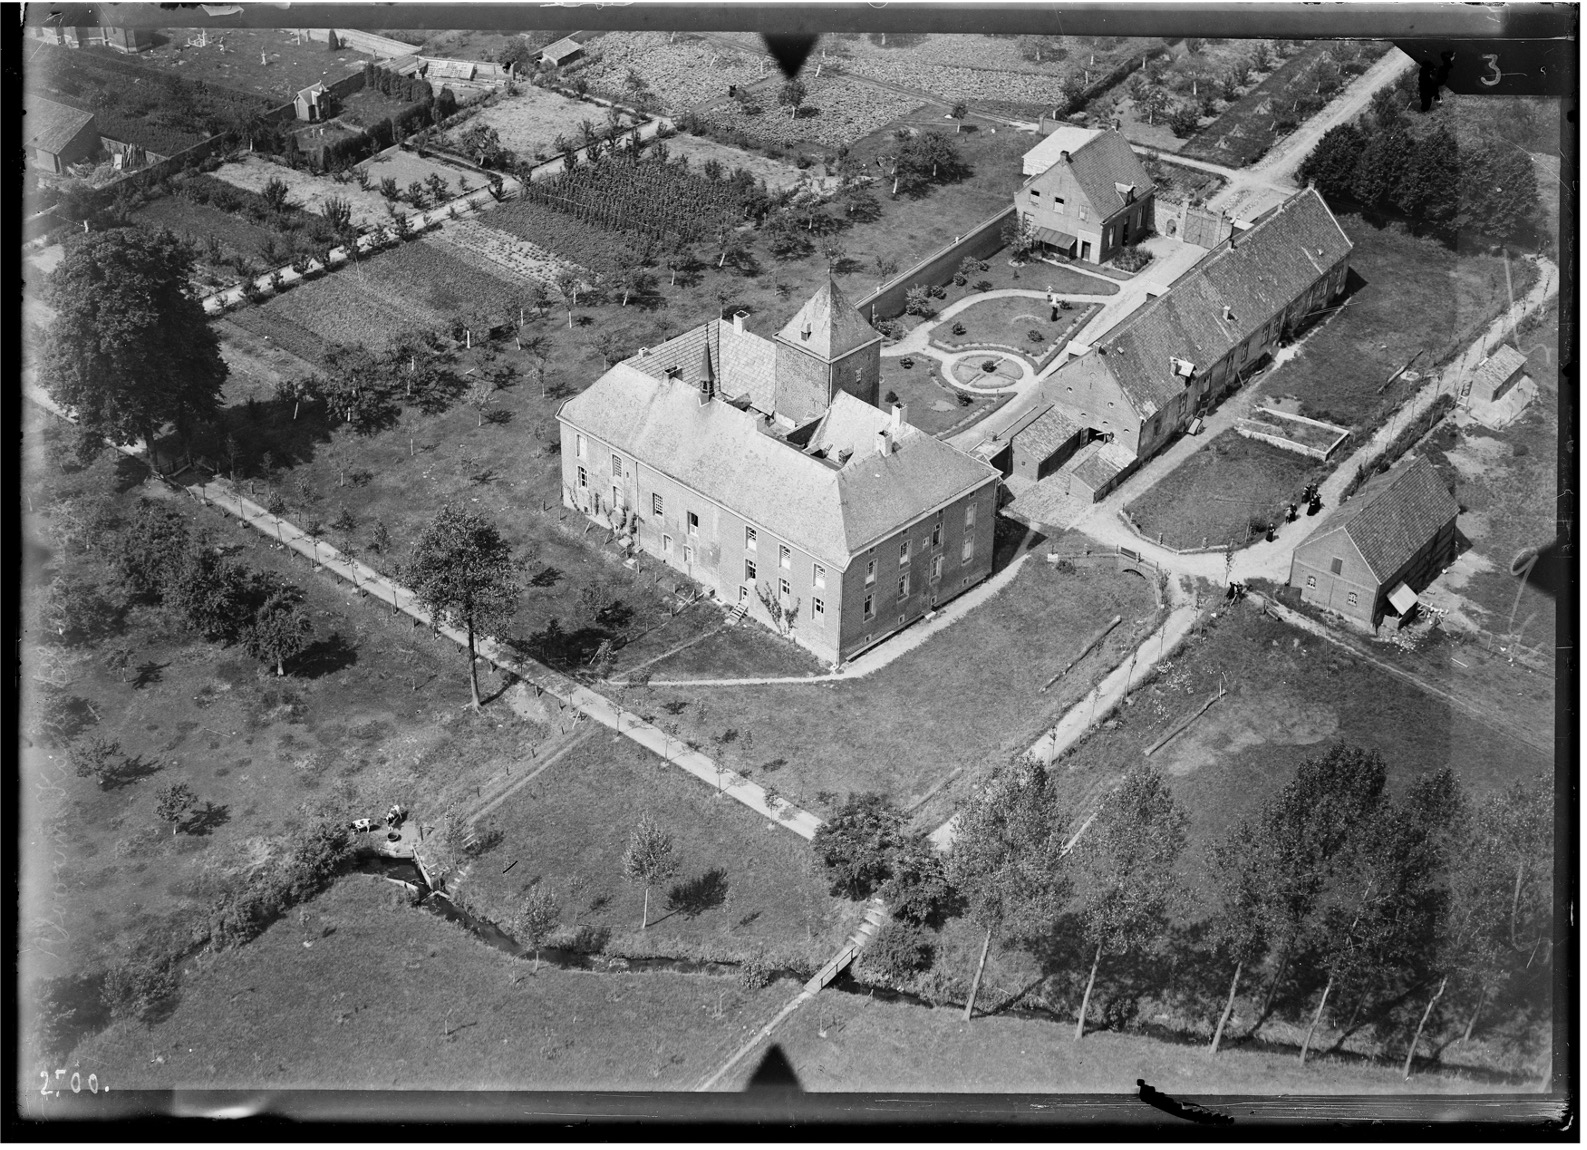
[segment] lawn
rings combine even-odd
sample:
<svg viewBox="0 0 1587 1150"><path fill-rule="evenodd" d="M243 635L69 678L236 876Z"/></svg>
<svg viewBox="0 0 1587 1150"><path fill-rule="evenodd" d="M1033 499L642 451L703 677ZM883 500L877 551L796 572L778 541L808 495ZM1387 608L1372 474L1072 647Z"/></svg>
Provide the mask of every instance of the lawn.
<svg viewBox="0 0 1587 1150"><path fill-rule="evenodd" d="M1050 323L1051 308L1045 300L1026 297L998 297L975 303L936 326L931 337L934 344L950 350L991 347L1013 350L1034 366L1047 352L1059 349L1101 309L1096 305L1059 310L1057 324ZM1034 342L1028 338L1031 332L1040 333L1040 342ZM964 330L962 336L955 331L961 324Z"/></svg>
<svg viewBox="0 0 1587 1150"><path fill-rule="evenodd" d="M489 127L496 131L503 146L513 151L522 159L544 159L557 154L552 142L560 135L573 140L581 139L580 124L587 121L604 128L607 123L603 108L538 86L519 86L518 95L500 97L492 104L481 109L442 137L449 147L458 148L456 141L461 135L477 126Z"/></svg>
<svg viewBox="0 0 1587 1150"><path fill-rule="evenodd" d="M714 158L729 175L739 168L747 171L757 180L763 180L772 192L814 184L824 189L835 185L836 177L825 177L815 174L819 169L801 170L792 164L718 142L709 138L685 134L676 134L666 139L665 144L670 156L687 155L691 167L698 168Z"/></svg>
<svg viewBox="0 0 1587 1150"><path fill-rule="evenodd" d="M441 310L408 300L400 291L390 290L390 278L369 274L377 267L372 260L369 268L346 266L337 271L301 283L254 306L268 322L299 327L326 343L355 343L377 349L439 323L458 309ZM423 255L422 240L410 245ZM393 260L408 254L406 249L388 257ZM388 264L380 268L390 276L394 269ZM250 308L246 305L233 314L239 317ZM405 262L416 265L424 261L411 257Z"/></svg>
<svg viewBox="0 0 1587 1150"><path fill-rule="evenodd" d="M1092 1004L1094 1026L1165 1034L1179 1041L1207 1041L1230 971L1207 955L1200 925L1216 904L1209 849L1278 792L1305 758L1321 754L1334 739L1376 750L1385 758L1390 796L1398 796L1416 776L1450 767L1473 802L1550 765L1550 756L1320 638L1266 616L1254 602L1218 614L1132 694L1132 702L1062 757L1055 766L1074 824L1080 824L1128 771L1142 763L1144 751L1224 684L1230 693L1148 760L1164 773L1188 815L1187 846L1177 868L1184 892L1170 908L1169 934L1128 960L1105 958ZM1049 935L994 945L988 958L981 1010L993 1012L1016 1001L1073 1020L1091 963L1073 920L1062 920ZM930 975L947 1001L962 1003L985 934L973 921L954 917L930 937L937 950ZM1263 1042L1298 1047L1316 997L1301 1002L1286 992L1262 1030ZM1515 1065L1520 1059L1507 1038L1489 1051L1485 1034L1476 1046L1446 1051L1446 1059L1476 1066ZM1242 1038L1257 1013L1256 1004L1242 997L1232 1032ZM1373 1050L1371 1035L1362 1031L1351 1039L1349 1049L1361 1054ZM1324 1027L1324 1050L1334 1040L1336 1019ZM1403 1055L1403 1034L1388 1042Z"/></svg>
<svg viewBox="0 0 1587 1150"><path fill-rule="evenodd" d="M269 240L281 244L289 235L284 231L252 223L235 214L173 195L152 199L131 213L132 222L151 230L169 229L179 236L202 244L212 237L227 252L258 259L261 247ZM233 270L229 283L238 278Z"/></svg>
<svg viewBox="0 0 1587 1150"><path fill-rule="evenodd" d="M325 201L334 198L346 201L351 208L353 221L362 228L388 222L387 201L378 191L377 182L372 181L370 190L362 190L356 182L339 183L329 177L271 162L255 155L248 155L241 159L225 163L212 173L214 177L240 188L257 193L272 179L279 179L289 188L290 202L311 213L320 214Z"/></svg>
<svg viewBox="0 0 1587 1150"><path fill-rule="evenodd" d="M850 145L920 106L920 98L870 84L830 70L817 77L811 72L801 75L808 96L793 118L777 102L782 81L780 73L749 87L760 111L750 114L741 103L733 100L712 109L705 118L727 129L742 131L758 140L786 144L811 143L834 149Z"/></svg>
<svg viewBox="0 0 1587 1150"><path fill-rule="evenodd" d="M398 187L404 191L415 181L423 183L432 175L438 175L453 191L452 196L463 194L458 184L459 175L465 177L470 188L477 189L486 186L487 178L476 170L431 154L421 156L415 152L395 146L360 163L356 167L368 173L373 187L378 189L383 179L394 178Z"/></svg>
<svg viewBox="0 0 1587 1150"><path fill-rule="evenodd" d="M826 672L828 668L805 650L747 619L734 626L725 626L721 607L713 604L691 609L712 612L717 629L701 640L685 649L649 664L649 672L658 679L730 678L752 676L799 676ZM618 665L618 676L637 667L640 661L655 658L653 653L634 648L626 650Z"/></svg>
<svg viewBox="0 0 1587 1150"><path fill-rule="evenodd" d="M93 1069L116 1089L684 1090L723 1062L797 991L786 979L751 992L730 977L663 973L595 973L541 968L493 949L437 915L406 905L398 889L372 876L346 876L306 908L305 918L279 922L253 943L209 961L186 979L178 1006L154 1025L123 1021L81 1046L76 1054L85 1075Z"/></svg>
<svg viewBox="0 0 1587 1150"><path fill-rule="evenodd" d="M1299 502L1304 486L1329 474L1327 464L1239 435L1233 429L1220 433L1127 506L1126 512L1142 534L1179 550L1220 546L1232 539L1237 547L1249 542L1248 530L1254 523L1280 522L1288 502Z"/></svg>
<svg viewBox="0 0 1587 1150"><path fill-rule="evenodd" d="M313 353L307 357L295 354L284 345L279 338L287 331L287 325L268 320L258 325L265 334L257 334L241 321L256 319L264 315L260 308L241 309L214 324L220 335L220 351L230 371L226 387L232 401L244 403L250 398L262 403L274 397L276 384L281 380L306 378L315 372L317 357L322 354L323 344L304 333L304 350Z"/></svg>
<svg viewBox="0 0 1587 1150"><path fill-rule="evenodd" d="M155 46L130 58L142 67L162 75L200 81L267 97L276 105L291 101L297 91L320 80L329 84L361 68L369 56L350 48L330 49L324 41L299 40L294 31L275 28L209 28L205 47L192 43L202 35L198 29L165 29L155 34Z"/></svg>
<svg viewBox="0 0 1587 1150"><path fill-rule="evenodd" d="M746 45L745 52L726 50L720 45L691 34L638 31L609 31L586 41L589 63L577 73L593 87L615 94L623 93L629 71L635 71L659 100L663 111L672 115L709 101L726 99L728 85L748 86L776 69L763 70L764 44ZM774 104L767 114L776 115Z"/></svg>
<svg viewBox="0 0 1587 1150"><path fill-rule="evenodd" d="M600 727L491 812L483 820L504 830L505 838L477 861L461 884L447 881L470 911L505 924L535 884L558 895L564 923L610 933L605 953L639 957L654 955L737 962L762 954L774 967L795 966L808 976L836 951L858 920L857 906L828 895L828 884L805 841L671 766L625 737ZM632 829L646 813L676 839L678 873L651 890L648 927L642 930L643 889L624 880L622 858Z"/></svg>
<svg viewBox="0 0 1587 1150"><path fill-rule="evenodd" d="M1260 387L1268 399L1295 398L1301 403L1301 414L1353 428L1375 427L1390 408L1399 406L1421 383L1400 378L1385 389L1387 380L1408 365L1423 378L1462 348L1514 298L1522 297L1536 279L1536 265L1527 259L1508 258L1508 285L1505 258L1474 252L1456 252L1430 238L1413 236L1398 222L1377 227L1354 213L1340 215L1340 223L1355 245L1349 259L1348 302L1307 335L1292 358L1268 374Z"/></svg>
<svg viewBox="0 0 1587 1150"><path fill-rule="evenodd" d="M675 714L681 736L706 744L726 727L754 733L753 756L728 754L729 765L763 785L772 784L794 804L828 816L847 793L877 789L912 807L943 785L916 814L921 827L935 826L954 809L970 779L991 763L1021 751L1121 659L1155 619L1154 591L1139 576L1092 570L1066 575L1033 558L999 594L895 661L865 678L835 683L673 689L657 687L628 704L642 714ZM1099 649L1045 695L1039 690L1115 613L1125 616Z"/></svg>
<svg viewBox="0 0 1587 1150"><path fill-rule="evenodd" d="M1137 1092L1139 1080L1176 1094L1288 1095L1467 1093L1489 1089L1488 1083L1456 1074L1420 1071L1406 1083L1396 1067L1366 1065L1354 1059L1314 1058L1303 1071L1292 1053L1227 1048L1212 1062L1200 1050L1140 1034L1089 1033L1082 1043L1073 1042L1073 1025L1064 1020L992 1015L964 1023L961 1009L928 1007L852 993L828 993L792 1017L774 1035L804 1089L812 1092L1042 1094L1122 1095ZM718 1090L744 1090L758 1060L752 1057L722 1080Z"/></svg>
<svg viewBox="0 0 1587 1150"><path fill-rule="evenodd" d="M202 640L157 608L136 603L114 615L105 633L63 648L54 658L66 671L68 695L92 701L99 716L90 733L120 742L124 754L145 765L140 780L107 790L70 772L58 747L41 745L26 750L23 776L29 780L29 846L51 837L62 851L51 878L57 895L43 902L37 852L30 855L25 936L52 947L54 975L91 974L119 942L149 926L204 917L211 897L308 816L352 817L384 808L396 795L417 812L434 812L473 792L473 783L524 757L543 734L537 726L490 711L479 717L458 709L468 696L465 662L455 649L432 641L272 547L268 540L207 508L195 507L192 518L249 569L274 572L303 589L316 643L278 679L240 649ZM67 453L69 442L60 428L32 422L25 447L33 508L42 517L60 496L126 488L116 501L124 513L138 497L179 498L136 483L140 465L105 458L88 470L63 472L51 461ZM153 814L155 789L185 781L212 811L206 829L176 835ZM49 555L39 540L44 580L63 569L88 582L113 604L126 599L110 569L94 554ZM105 667L102 657L119 644L133 652L125 677ZM30 597L29 652L37 637L37 592ZM25 947L24 974L33 977L41 952ZM74 940L65 950L48 942L47 928Z"/></svg>
<svg viewBox="0 0 1587 1150"><path fill-rule="evenodd" d="M410 102L380 92L378 88L367 87L345 97L334 106L333 113L339 122L357 129L367 129L385 119L394 118L413 106Z"/></svg>
<svg viewBox="0 0 1587 1150"><path fill-rule="evenodd" d="M885 358L882 384L884 397L893 392L907 407L907 422L932 435L943 437L986 417L1008 400L1009 396L970 396L949 386L941 377L939 363L926 356L911 356L911 366L905 369L901 358Z"/></svg>

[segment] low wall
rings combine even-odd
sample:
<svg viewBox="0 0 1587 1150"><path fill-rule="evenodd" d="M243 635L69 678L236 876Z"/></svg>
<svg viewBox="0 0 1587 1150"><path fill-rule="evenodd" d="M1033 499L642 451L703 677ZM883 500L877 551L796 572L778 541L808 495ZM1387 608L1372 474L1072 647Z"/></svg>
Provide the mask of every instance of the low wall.
<svg viewBox="0 0 1587 1150"><path fill-rule="evenodd" d="M327 41L333 30L339 43L354 49L383 59L392 57L418 54L417 46L368 32L352 29L309 28L297 30L304 38L323 43Z"/></svg>
<svg viewBox="0 0 1587 1150"><path fill-rule="evenodd" d="M858 302L856 306L870 321L897 316L904 312L907 288L920 284L932 285L947 282L964 258L983 258L1002 248L1001 230L1004 224L1013 214L1014 208L1011 203L958 239L919 261Z"/></svg>

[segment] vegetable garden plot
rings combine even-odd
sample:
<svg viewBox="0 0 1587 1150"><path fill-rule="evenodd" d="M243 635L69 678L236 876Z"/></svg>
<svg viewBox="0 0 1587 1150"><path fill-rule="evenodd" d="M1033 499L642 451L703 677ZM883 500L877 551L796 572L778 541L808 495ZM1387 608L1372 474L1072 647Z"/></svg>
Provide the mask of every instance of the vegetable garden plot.
<svg viewBox="0 0 1587 1150"><path fill-rule="evenodd" d="M345 200L350 206L354 223L364 227L386 222L389 217L385 207L387 202L373 185L366 192L355 182L339 184L329 177L316 175L305 170L297 170L256 157L225 163L212 173L214 177L241 189L258 193L272 179L278 179L287 185L291 201L310 213L320 213L324 202L333 198Z"/></svg>
<svg viewBox="0 0 1587 1150"><path fill-rule="evenodd" d="M614 274L618 266L620 256L630 248L630 241L623 233L607 230L541 204L526 200L518 200L492 209L481 221L487 226L527 240L563 258L600 274Z"/></svg>
<svg viewBox="0 0 1587 1150"><path fill-rule="evenodd" d="M825 73L819 78L804 78L807 94L800 116L795 119L776 104L777 83L764 86L755 92L763 110L750 115L736 102L712 111L705 119L768 141L788 142L813 142L835 147L845 145L878 129L920 106L919 98L877 87L839 74Z"/></svg>
<svg viewBox="0 0 1587 1150"><path fill-rule="evenodd" d="M740 225L755 207L755 201L765 202L753 177L743 171L723 179L719 164L713 167L719 178L699 174L689 165L646 157L635 161L619 156L578 166L551 179L532 184L524 191L524 198L604 228L639 231L655 238L696 231L714 233L723 227Z"/></svg>
<svg viewBox="0 0 1587 1150"><path fill-rule="evenodd" d="M231 312L219 324L219 329L224 340L227 322L233 324L247 332L267 340L271 346L279 347L302 360L314 364L322 363L326 347L325 340L284 315L280 310L270 310L267 305L259 307L244 307Z"/></svg>
<svg viewBox="0 0 1587 1150"><path fill-rule="evenodd" d="M758 61L765 51L736 52L706 41L660 32L606 32L588 46L594 59L580 74L595 88L622 93L630 70L638 74L660 101L664 112L674 113L711 99L726 99L729 85L745 86L776 72L773 66L763 71Z"/></svg>
<svg viewBox="0 0 1587 1150"><path fill-rule="evenodd" d="M378 187L383 178L393 178L399 188L405 190L413 181L423 183L432 175L439 175L457 195L459 174L466 178L471 188L477 189L486 185L488 179L473 170L449 163L432 156L423 157L395 146L361 163L357 167L368 172L374 187Z"/></svg>
<svg viewBox="0 0 1587 1150"><path fill-rule="evenodd" d="M313 333L328 343L353 343L372 346L387 345L426 327L434 326L438 319L434 311L399 305L391 293L370 290L361 280L373 269L344 269L279 294L261 306L260 310L279 316Z"/></svg>
<svg viewBox="0 0 1587 1150"><path fill-rule="evenodd" d="M386 253L368 263L367 269L372 279L377 279L415 307L425 309L425 314L446 317L465 315L472 311L504 312L521 290L520 284L487 272L452 252L445 240L428 236Z"/></svg>
<svg viewBox="0 0 1587 1150"><path fill-rule="evenodd" d="M816 169L803 171L793 165L706 138L687 134L680 134L668 138L664 143L673 159L684 155L696 171L709 160L716 160L728 172L742 168L758 180L763 181L771 192L813 185L825 192L836 186L837 177L811 175Z"/></svg>
<svg viewBox="0 0 1587 1150"><path fill-rule="evenodd" d="M282 241L282 234L274 229L257 225L208 205L197 204L178 196L166 196L150 201L132 213L132 218L138 225L153 230L167 228L183 238L193 240L201 244L212 238L230 252L257 258L260 248L268 241Z"/></svg>
<svg viewBox="0 0 1587 1150"><path fill-rule="evenodd" d="M582 276L588 276L576 264L560 258L537 245L503 230L488 226L475 218L449 222L435 237L440 242L450 245L460 256L488 273L506 273L528 280L536 280L551 286L562 271L571 270Z"/></svg>
<svg viewBox="0 0 1587 1150"><path fill-rule="evenodd" d="M524 158L551 154L554 150L553 141L560 135L573 139L579 136L581 122L590 121L603 127L606 123L604 109L544 88L529 86L520 89L519 94L502 98L496 103L484 108L442 137L449 147L463 152L457 140L466 132L477 126L484 126L496 131L502 145Z"/></svg>

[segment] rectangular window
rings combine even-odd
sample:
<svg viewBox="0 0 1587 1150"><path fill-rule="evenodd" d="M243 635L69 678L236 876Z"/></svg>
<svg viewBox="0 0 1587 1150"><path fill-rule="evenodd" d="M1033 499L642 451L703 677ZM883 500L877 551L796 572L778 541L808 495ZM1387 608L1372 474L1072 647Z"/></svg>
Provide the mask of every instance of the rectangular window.
<svg viewBox="0 0 1587 1150"><path fill-rule="evenodd" d="M1086 205L1082 203L1078 207L1078 215L1080 220L1084 221L1088 220L1088 210Z"/></svg>
<svg viewBox="0 0 1587 1150"><path fill-rule="evenodd" d="M588 487L588 478L586 468L580 464L577 468L577 483L579 488L584 489Z"/></svg>
<svg viewBox="0 0 1587 1150"><path fill-rule="evenodd" d="M788 579L784 578L779 580L779 592L780 598L784 601L788 600L791 596L791 586Z"/></svg>
<svg viewBox="0 0 1587 1150"><path fill-rule="evenodd" d="M900 544L899 561L901 565L907 565L910 561L910 542L906 540Z"/></svg>
<svg viewBox="0 0 1587 1150"><path fill-rule="evenodd" d="M622 462L620 456L613 454L611 459L612 465L612 475L619 478L622 474Z"/></svg>
<svg viewBox="0 0 1587 1150"><path fill-rule="evenodd" d="M965 527L967 531L975 526L976 520L977 507L974 503L967 505L965 513Z"/></svg>
<svg viewBox="0 0 1587 1150"><path fill-rule="evenodd" d="M876 576L876 561L873 559L868 561L867 566L865 580L866 585L874 584Z"/></svg>
<svg viewBox="0 0 1587 1150"><path fill-rule="evenodd" d="M779 565L782 569L791 570L791 549L785 545L779 545Z"/></svg>
<svg viewBox="0 0 1587 1150"><path fill-rule="evenodd" d="M822 599L815 596L812 600L812 611L815 616L824 616L824 603Z"/></svg>
<svg viewBox="0 0 1587 1150"><path fill-rule="evenodd" d="M751 527L745 527L745 550L754 551L757 549L757 533L755 528Z"/></svg>
<svg viewBox="0 0 1587 1150"><path fill-rule="evenodd" d="M975 548L975 542L973 536L966 536L962 549L962 562L969 563L973 557Z"/></svg>
<svg viewBox="0 0 1587 1150"><path fill-rule="evenodd" d="M907 598L910 592L909 583L909 576L907 573L899 577L898 584L898 595L900 599Z"/></svg>
<svg viewBox="0 0 1587 1150"><path fill-rule="evenodd" d="M940 555L933 557L931 569L931 580L934 582L941 578L943 570L944 557Z"/></svg>
<svg viewBox="0 0 1587 1150"><path fill-rule="evenodd" d="M683 548L683 559L686 565L694 563L694 548L686 544Z"/></svg>
<svg viewBox="0 0 1587 1150"><path fill-rule="evenodd" d="M942 543L943 529L941 514L939 513L934 523L930 539L930 544L933 548L940 547Z"/></svg>
<svg viewBox="0 0 1587 1150"><path fill-rule="evenodd" d="M1312 575L1308 575L1306 578L1306 586L1309 588L1316 588L1316 576Z"/></svg>
<svg viewBox="0 0 1587 1150"><path fill-rule="evenodd" d="M698 515L691 511L687 513L687 531L690 536L698 536L699 532L699 522Z"/></svg>
<svg viewBox="0 0 1587 1150"><path fill-rule="evenodd" d="M652 502L653 515L659 519L663 517L663 497L658 493L653 493Z"/></svg>
<svg viewBox="0 0 1587 1150"><path fill-rule="evenodd" d="M577 458L585 458L586 454L586 445L584 436L581 434L575 434L575 454Z"/></svg>
<svg viewBox="0 0 1587 1150"><path fill-rule="evenodd" d="M756 580L757 573L755 561L747 559L744 562L744 583L753 584Z"/></svg>
<svg viewBox="0 0 1587 1150"><path fill-rule="evenodd" d="M1055 212L1059 214L1064 214L1066 201L1063 197L1055 194L1053 198Z"/></svg>
<svg viewBox="0 0 1587 1150"><path fill-rule="evenodd" d="M813 586L818 589L825 589L826 585L826 573L825 569L822 565L814 564L812 571L812 578Z"/></svg>
<svg viewBox="0 0 1587 1150"><path fill-rule="evenodd" d="M1038 201L1040 197L1040 191L1032 187L1029 192L1030 199L1033 201Z"/></svg>
<svg viewBox="0 0 1587 1150"><path fill-rule="evenodd" d="M1357 605L1357 592L1349 592L1347 597L1349 605Z"/></svg>
<svg viewBox="0 0 1587 1150"><path fill-rule="evenodd" d="M673 541L671 535L664 535L662 542L664 554L670 555L672 551Z"/></svg>
<svg viewBox="0 0 1587 1150"><path fill-rule="evenodd" d="M1330 568L1330 573L1336 575L1342 573L1342 558L1336 557L1331 559Z"/></svg>
<svg viewBox="0 0 1587 1150"><path fill-rule="evenodd" d="M864 600L863 605L863 619L868 620L874 617L874 595L867 595Z"/></svg>

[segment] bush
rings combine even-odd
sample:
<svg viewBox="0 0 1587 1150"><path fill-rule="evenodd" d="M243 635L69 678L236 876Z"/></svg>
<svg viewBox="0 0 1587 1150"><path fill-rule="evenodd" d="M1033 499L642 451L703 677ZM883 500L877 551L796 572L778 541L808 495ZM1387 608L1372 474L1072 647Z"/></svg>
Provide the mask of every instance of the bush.
<svg viewBox="0 0 1587 1150"><path fill-rule="evenodd" d="M1122 270L1134 272L1146 266L1152 259L1151 253L1142 249L1136 245L1129 245L1122 249L1115 258L1114 263Z"/></svg>
<svg viewBox="0 0 1587 1150"><path fill-rule="evenodd" d="M893 915L902 922L919 925L938 923L953 910L954 895L942 856L924 835L919 835L895 852L891 862L891 874L879 892Z"/></svg>
<svg viewBox="0 0 1587 1150"><path fill-rule="evenodd" d="M893 852L905 845L904 832L905 816L893 801L878 793L851 794L835 816L816 831L812 844L817 858L826 869L831 882L832 894L862 899L890 876Z"/></svg>
<svg viewBox="0 0 1587 1150"><path fill-rule="evenodd" d="M908 923L888 921L863 955L863 964L889 982L899 982L930 967L934 957L934 947L919 927Z"/></svg>
<svg viewBox="0 0 1587 1150"><path fill-rule="evenodd" d="M1027 333L1027 338L1031 343L1041 344L1045 338L1043 333L1038 329L1032 328Z"/></svg>
<svg viewBox="0 0 1587 1150"><path fill-rule="evenodd" d="M102 986L102 1002L114 1018L146 1018L176 992L178 983L174 957L157 953L145 946L119 956L106 972Z"/></svg>
<svg viewBox="0 0 1587 1150"><path fill-rule="evenodd" d="M912 356L905 356L900 358L899 362L901 367L907 371L913 368L915 361ZM897 402L895 394L888 402Z"/></svg>
<svg viewBox="0 0 1587 1150"><path fill-rule="evenodd" d="M966 334L966 328L962 322L955 321L952 326L951 330L953 335L958 336L962 336Z"/></svg>
<svg viewBox="0 0 1587 1150"><path fill-rule="evenodd" d="M757 956L746 960L740 967L738 978L740 986L750 990L758 990L770 984L772 977L772 968L763 956Z"/></svg>

